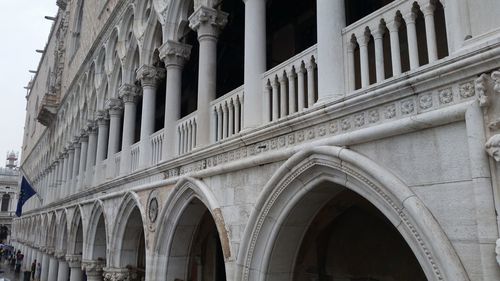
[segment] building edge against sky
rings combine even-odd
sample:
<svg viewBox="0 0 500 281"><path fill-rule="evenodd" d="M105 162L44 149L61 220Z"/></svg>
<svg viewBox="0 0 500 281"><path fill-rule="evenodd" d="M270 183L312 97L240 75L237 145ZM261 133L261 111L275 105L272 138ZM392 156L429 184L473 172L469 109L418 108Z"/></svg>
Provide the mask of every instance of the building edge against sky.
<svg viewBox="0 0 500 281"><path fill-rule="evenodd" d="M30 199L25 206L23 216L14 220L12 241L25 253L25 267L35 259L41 262L43 280L161 280L500 280L499 208L500 204L500 7L496 0L381 0L361 1L327 0L251 0L239 1L217 0L57 0L58 12L35 77L30 81L21 165L43 200Z"/></svg>

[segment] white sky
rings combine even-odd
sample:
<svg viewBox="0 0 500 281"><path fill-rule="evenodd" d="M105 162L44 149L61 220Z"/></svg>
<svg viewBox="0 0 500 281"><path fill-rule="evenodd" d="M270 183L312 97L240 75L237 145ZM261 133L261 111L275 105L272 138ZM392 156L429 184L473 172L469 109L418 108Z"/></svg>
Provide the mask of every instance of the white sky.
<svg viewBox="0 0 500 281"><path fill-rule="evenodd" d="M24 125L26 100L25 98L26 92L25 88L33 74L29 73L28 70L36 70L41 54L34 51L38 49L44 49L52 23L43 16L55 16L57 12L56 0L0 0L0 118L0 167L4 166L7 152L13 150L20 153L21 149Z"/></svg>

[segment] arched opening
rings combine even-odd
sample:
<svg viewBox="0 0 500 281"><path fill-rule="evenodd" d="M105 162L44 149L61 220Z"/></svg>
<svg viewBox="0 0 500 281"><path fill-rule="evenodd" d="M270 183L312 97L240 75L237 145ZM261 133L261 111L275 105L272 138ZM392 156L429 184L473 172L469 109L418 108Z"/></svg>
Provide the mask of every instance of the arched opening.
<svg viewBox="0 0 500 281"><path fill-rule="evenodd" d="M225 262L220 240L216 225L212 215L204 204L198 199L192 199L188 204L176 224L169 250L166 280L190 280L221 281L226 280Z"/></svg>
<svg viewBox="0 0 500 281"><path fill-rule="evenodd" d="M434 17L436 33L437 48L438 54L438 59L444 58L449 55L448 50L447 36L445 16L444 7L439 1L435 1L434 5L435 5Z"/></svg>
<svg viewBox="0 0 500 281"><path fill-rule="evenodd" d="M0 211L3 212L7 212L9 209L10 202L10 198L11 198L9 194L5 194L2 196L1 205Z"/></svg>
<svg viewBox="0 0 500 281"><path fill-rule="evenodd" d="M92 247L91 256L90 255L91 260L103 261L103 263L106 259L106 249L107 247L106 230L103 213L99 214L99 218L95 229L94 240Z"/></svg>
<svg viewBox="0 0 500 281"><path fill-rule="evenodd" d="M267 38L267 69L270 69L312 46L317 43L317 31L316 0L269 0L267 3L267 26L266 34Z"/></svg>
<svg viewBox="0 0 500 281"><path fill-rule="evenodd" d="M189 28L186 20L184 24L183 32L180 36L179 41L185 44L192 46L191 53L188 61L186 61L182 71L181 100L181 117L184 117L197 110L198 75L199 63L199 43L197 37L197 33L193 30ZM190 2L187 14L189 18L194 11L194 4L192 0Z"/></svg>
<svg viewBox="0 0 500 281"><path fill-rule="evenodd" d="M145 278L146 264L146 257L145 240L142 217L138 207L134 206L126 222L121 242L119 261L118 267L123 268L128 268L130 275L130 280L135 281L143 280Z"/></svg>
<svg viewBox="0 0 500 281"><path fill-rule="evenodd" d="M217 97L221 97L244 83L244 35L245 13L244 1L222 1L221 10L228 13L228 21L218 39L217 48L217 74L216 91Z"/></svg>

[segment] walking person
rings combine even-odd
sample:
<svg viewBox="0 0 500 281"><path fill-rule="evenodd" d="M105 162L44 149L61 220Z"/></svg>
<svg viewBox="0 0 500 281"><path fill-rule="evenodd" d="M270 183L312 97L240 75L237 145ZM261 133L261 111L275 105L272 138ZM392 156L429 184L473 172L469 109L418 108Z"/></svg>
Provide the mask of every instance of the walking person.
<svg viewBox="0 0 500 281"><path fill-rule="evenodd" d="M40 281L41 273L41 263L37 263L36 270L34 278L35 281Z"/></svg>
<svg viewBox="0 0 500 281"><path fill-rule="evenodd" d="M37 263L36 258L31 265L31 279L34 279L35 277Z"/></svg>

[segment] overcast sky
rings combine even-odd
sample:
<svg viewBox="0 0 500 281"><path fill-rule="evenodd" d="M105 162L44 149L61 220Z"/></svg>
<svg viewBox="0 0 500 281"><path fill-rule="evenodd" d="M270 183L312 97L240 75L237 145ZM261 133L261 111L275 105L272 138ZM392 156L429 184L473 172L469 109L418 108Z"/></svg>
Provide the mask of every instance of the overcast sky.
<svg viewBox="0 0 500 281"><path fill-rule="evenodd" d="M41 54L35 52L36 49L44 49L52 23L43 16L55 16L57 11L56 0L0 0L0 114L0 167L4 166L7 152L13 150L20 153L21 149L25 116L26 92L25 88L33 74L29 73L28 70L36 70Z"/></svg>

